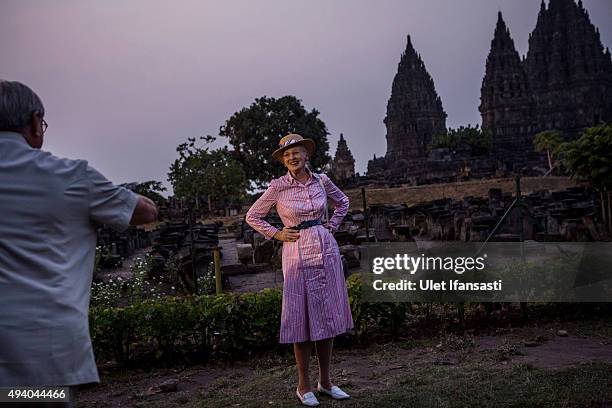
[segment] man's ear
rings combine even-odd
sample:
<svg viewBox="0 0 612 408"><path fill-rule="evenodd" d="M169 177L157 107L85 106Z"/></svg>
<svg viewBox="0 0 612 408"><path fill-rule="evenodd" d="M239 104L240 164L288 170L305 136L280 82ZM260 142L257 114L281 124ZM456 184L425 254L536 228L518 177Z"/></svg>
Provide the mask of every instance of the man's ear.
<svg viewBox="0 0 612 408"><path fill-rule="evenodd" d="M39 113L33 111L31 121L31 126L34 134L37 138L42 136L42 118Z"/></svg>
<svg viewBox="0 0 612 408"><path fill-rule="evenodd" d="M25 128L23 134L29 145L34 148L41 148L43 140L42 123L42 118L38 112L32 112L29 125Z"/></svg>

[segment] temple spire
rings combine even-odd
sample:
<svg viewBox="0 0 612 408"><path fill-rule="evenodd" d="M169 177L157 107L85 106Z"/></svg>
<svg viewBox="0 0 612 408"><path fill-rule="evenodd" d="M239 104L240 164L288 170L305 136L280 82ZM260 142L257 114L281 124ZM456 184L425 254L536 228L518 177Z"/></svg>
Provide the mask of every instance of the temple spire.
<svg viewBox="0 0 612 408"><path fill-rule="evenodd" d="M606 121L612 119L612 76L609 60L600 39L599 29L592 24L582 2L573 0L550 0L547 12L539 17L529 40L529 49L525 65L536 104L535 108L538 130L556 129L564 131L568 137L577 136L583 128L591 125L598 119Z"/></svg>
<svg viewBox="0 0 612 408"><path fill-rule="evenodd" d="M355 161L353 156L342 133L341 132L335 156L332 162L332 175L336 181L341 182L354 176L355 174Z"/></svg>
<svg viewBox="0 0 612 408"><path fill-rule="evenodd" d="M502 39L505 41L509 39L512 41L510 37L510 32L503 18L502 13L500 10L498 13L498 18L494 35L494 37L501 40Z"/></svg>
<svg viewBox="0 0 612 408"><path fill-rule="evenodd" d="M434 135L443 133L446 128L446 114L443 109L441 101L435 89L435 85L421 57L414 48L410 35L407 35L406 49L402 54L392 85L391 95L388 101L386 117L384 121L387 129L387 152L386 157L395 160L403 159L408 160L425 157L427 153L427 147Z"/></svg>
<svg viewBox="0 0 612 408"><path fill-rule="evenodd" d="M507 151L518 148L522 149L531 148L530 142L524 130L530 126L530 99L528 93L528 80L520 57L516 49L509 30L503 18L502 13L498 11L498 17L490 50L486 63L485 72L481 89L481 104L479 108L482 118L482 127L490 132L493 138L493 149L495 154L502 158L509 158ZM516 118L520 118L520 123L516 123ZM508 131L512 129L512 134Z"/></svg>

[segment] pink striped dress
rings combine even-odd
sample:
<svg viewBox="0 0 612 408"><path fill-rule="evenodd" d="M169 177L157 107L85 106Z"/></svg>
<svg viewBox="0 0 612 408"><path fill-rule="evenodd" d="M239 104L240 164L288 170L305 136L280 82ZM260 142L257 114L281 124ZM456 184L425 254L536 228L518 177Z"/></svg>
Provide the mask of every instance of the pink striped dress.
<svg viewBox="0 0 612 408"><path fill-rule="evenodd" d="M338 245L331 232L321 224L310 228L300 230L300 238L295 242L283 242L282 265L284 280L280 335L280 343L292 343L319 340L334 337L347 331L353 327L353 323ZM329 221L329 229L335 231L348 211L349 203L348 197L324 174L312 174L307 184L302 184L293 178L289 172L282 177L272 180L268 188L247 212L246 222L270 240L278 230L263 219L272 207L276 205L276 210L285 226L294 226L303 221L318 219L324 219L325 197L317 177L320 177L328 198L335 204L335 210Z"/></svg>

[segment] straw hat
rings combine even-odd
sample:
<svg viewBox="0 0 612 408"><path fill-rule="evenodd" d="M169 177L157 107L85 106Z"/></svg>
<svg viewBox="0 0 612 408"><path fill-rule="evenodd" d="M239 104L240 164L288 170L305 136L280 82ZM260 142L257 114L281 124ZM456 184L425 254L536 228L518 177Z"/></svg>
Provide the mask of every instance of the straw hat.
<svg viewBox="0 0 612 408"><path fill-rule="evenodd" d="M300 145L305 147L308 153L310 159L313 157L315 150L315 144L312 139L304 138L298 134L292 133L287 135L280 139L279 144L279 148L273 152L272 157L282 163L283 152L287 149L291 147L295 147Z"/></svg>

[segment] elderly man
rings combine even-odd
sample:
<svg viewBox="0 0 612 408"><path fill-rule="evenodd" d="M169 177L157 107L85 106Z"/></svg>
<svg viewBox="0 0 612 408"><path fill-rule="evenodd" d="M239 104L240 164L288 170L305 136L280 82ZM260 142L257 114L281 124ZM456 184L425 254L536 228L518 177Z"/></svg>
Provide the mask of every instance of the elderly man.
<svg viewBox="0 0 612 408"><path fill-rule="evenodd" d="M96 242L96 224L106 224L120 231L130 226L153 222L157 216L157 209L152 201L113 184L83 160L62 159L40 149L47 125L44 119L44 108L40 99L31 89L21 83L0 80L0 387L27 386L68 386L99 381L89 333L88 311Z"/></svg>

